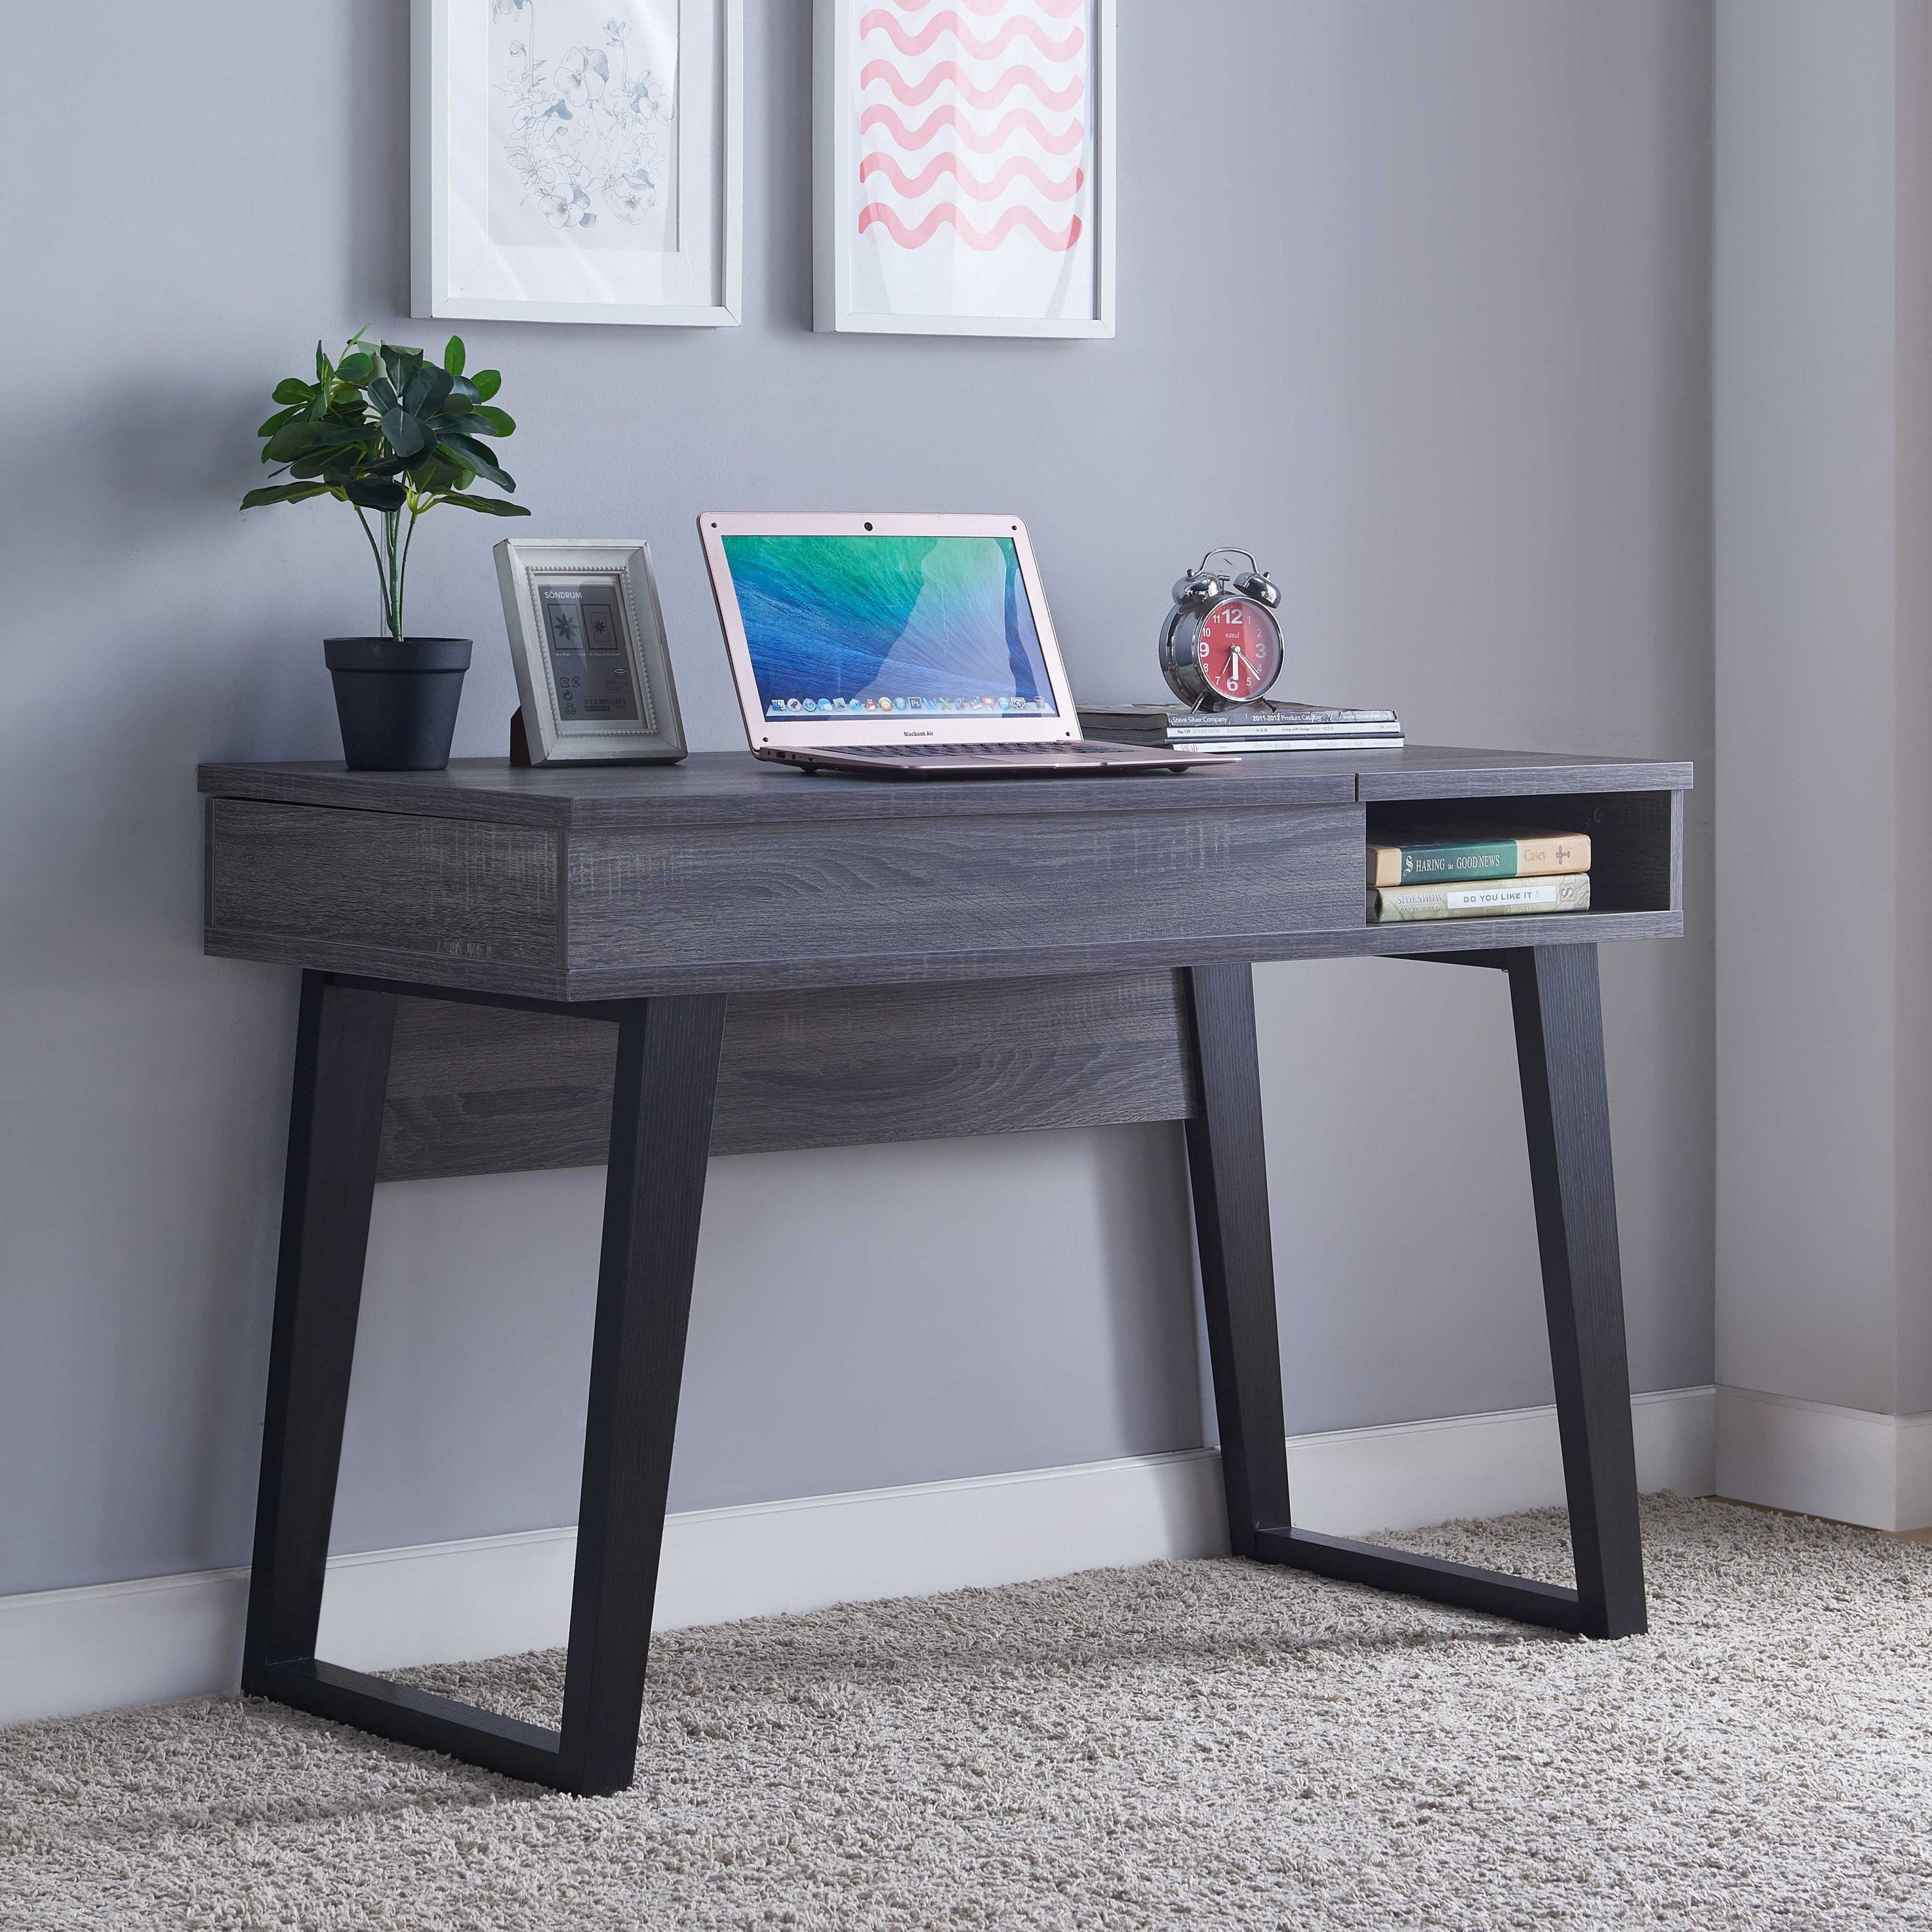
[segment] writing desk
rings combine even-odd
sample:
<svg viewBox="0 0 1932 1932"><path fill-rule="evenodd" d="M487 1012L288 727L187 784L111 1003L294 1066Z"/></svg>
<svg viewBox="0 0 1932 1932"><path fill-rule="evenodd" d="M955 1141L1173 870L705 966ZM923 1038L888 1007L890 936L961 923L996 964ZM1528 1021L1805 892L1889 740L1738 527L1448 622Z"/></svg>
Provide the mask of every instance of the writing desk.
<svg viewBox="0 0 1932 1932"><path fill-rule="evenodd" d="M710 1154L1154 1120L1184 1121L1232 1549L1246 1556L1603 1638L1642 1631L1645 1607L1598 998L1598 943L1681 934L1683 764L1412 747L1400 752L1277 754L1184 776L906 784L802 774L722 754L669 767L522 770L477 760L434 774L357 774L323 764L207 766L206 951L304 969L243 1682L246 1690L517 1776L584 1794L621 1790L632 1780L704 1187ZM1562 1588L1295 1528L1290 1510L1250 968L1256 960L1389 955L1502 969L1510 983L1577 1584ZM378 1180L592 1164L608 1171L564 1712L555 1732L333 1666L314 1654L373 1194ZM1594 907L1588 914L1373 926L1365 922L1364 843L1466 820L1588 832Z"/></svg>

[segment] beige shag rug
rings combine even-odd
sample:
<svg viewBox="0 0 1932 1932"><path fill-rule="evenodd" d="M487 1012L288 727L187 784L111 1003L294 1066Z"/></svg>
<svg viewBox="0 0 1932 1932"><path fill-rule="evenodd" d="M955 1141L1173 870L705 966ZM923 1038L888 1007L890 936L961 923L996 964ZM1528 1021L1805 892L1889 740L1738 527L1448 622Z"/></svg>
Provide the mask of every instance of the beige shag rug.
<svg viewBox="0 0 1932 1932"><path fill-rule="evenodd" d="M637 1786L618 1798L584 1802L543 1792L265 1704L215 1699L0 1732L0 1926L27 1928L1225 1928L1932 1927L1932 1548L1712 1502L1660 1497L1646 1504L1653 1634L1615 1645L1590 1644L1235 1561L1188 1562L675 1634L655 1643ZM1559 1577L1568 1571L1561 1514L1552 1512L1392 1539L1462 1558ZM538 1719L553 1714L562 1680L560 1652L412 1675Z"/></svg>

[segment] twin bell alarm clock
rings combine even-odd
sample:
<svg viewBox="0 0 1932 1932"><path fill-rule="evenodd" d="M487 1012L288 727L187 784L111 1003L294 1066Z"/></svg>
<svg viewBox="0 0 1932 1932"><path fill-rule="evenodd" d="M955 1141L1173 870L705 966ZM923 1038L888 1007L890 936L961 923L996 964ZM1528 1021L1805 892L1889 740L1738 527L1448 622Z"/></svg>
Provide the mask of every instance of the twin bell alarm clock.
<svg viewBox="0 0 1932 1932"><path fill-rule="evenodd" d="M1160 640L1160 668L1172 691L1194 710L1216 711L1236 708L1259 701L1280 676L1286 654L1276 614L1280 594L1250 550L1222 546L1206 552L1200 565L1175 583L1172 608L1163 622ZM1247 568L1228 575L1208 570L1216 560L1246 559Z"/></svg>

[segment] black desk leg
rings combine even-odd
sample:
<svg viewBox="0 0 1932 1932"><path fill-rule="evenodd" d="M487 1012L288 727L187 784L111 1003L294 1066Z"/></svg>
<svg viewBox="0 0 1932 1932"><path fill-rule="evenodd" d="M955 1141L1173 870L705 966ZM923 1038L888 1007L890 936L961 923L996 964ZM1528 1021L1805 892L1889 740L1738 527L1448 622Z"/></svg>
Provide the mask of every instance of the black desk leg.
<svg viewBox="0 0 1932 1932"><path fill-rule="evenodd" d="M620 1022L560 1754L563 1788L590 1796L623 1790L632 1779L679 1400L726 1000L719 995L660 1000Z"/></svg>
<svg viewBox="0 0 1932 1932"><path fill-rule="evenodd" d="M263 1672L274 1664L314 1657L372 1204L396 1000L393 993L340 988L313 970L302 977L259 1494L242 1680L245 1692L272 1695Z"/></svg>
<svg viewBox="0 0 1932 1932"><path fill-rule="evenodd" d="M1186 1135L1232 1550L1258 1559L1596 1637L1635 1634L1646 1628L1594 948L1568 946L1444 956L1445 962L1503 968L1510 979L1578 1588L1558 1586L1297 1528L1292 1523L1250 968L1244 964L1191 968L1187 979L1203 1104Z"/></svg>
<svg viewBox="0 0 1932 1932"><path fill-rule="evenodd" d="M1284 1412L1251 970L1245 962L1192 968L1187 976L1202 1108L1185 1126L1232 1548L1237 1555L1256 1556L1256 1530L1290 1522Z"/></svg>
<svg viewBox="0 0 1932 1932"><path fill-rule="evenodd" d="M1596 948L1560 945L1511 952L1508 968L1582 1634L1605 1638L1642 1633L1647 1627Z"/></svg>
<svg viewBox="0 0 1932 1932"><path fill-rule="evenodd" d="M242 1676L244 1690L382 1736L580 1795L610 1793L632 1781L725 1011L722 994L639 1001L620 1015L574 1586L562 1728L555 1731L317 1659L315 1651L380 1136L396 993L310 973L303 986L258 1516Z"/></svg>

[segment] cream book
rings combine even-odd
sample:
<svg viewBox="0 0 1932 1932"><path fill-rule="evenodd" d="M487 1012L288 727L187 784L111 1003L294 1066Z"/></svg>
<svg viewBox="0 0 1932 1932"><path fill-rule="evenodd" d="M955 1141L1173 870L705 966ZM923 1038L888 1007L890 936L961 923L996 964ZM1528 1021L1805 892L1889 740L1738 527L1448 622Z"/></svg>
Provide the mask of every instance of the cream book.
<svg viewBox="0 0 1932 1932"><path fill-rule="evenodd" d="M1466 884L1450 882L1375 888L1367 892L1370 922L1388 922L1490 916L1518 914L1546 914L1586 910L1590 905L1590 880L1588 874L1580 873Z"/></svg>

